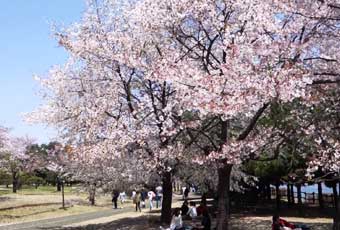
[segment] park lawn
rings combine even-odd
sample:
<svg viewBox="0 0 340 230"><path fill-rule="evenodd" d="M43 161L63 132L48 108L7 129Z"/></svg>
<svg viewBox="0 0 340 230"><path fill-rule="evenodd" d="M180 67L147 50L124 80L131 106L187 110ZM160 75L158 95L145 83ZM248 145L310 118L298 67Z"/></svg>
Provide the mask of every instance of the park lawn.
<svg viewBox="0 0 340 230"><path fill-rule="evenodd" d="M3 225L38 220L67 216L79 214L104 210L110 209L111 207L92 206L86 205L75 205L71 207L66 208L65 210L60 208L60 205L51 205L47 206L39 206L31 207L19 208L8 210L0 211L0 226Z"/></svg>
<svg viewBox="0 0 340 230"><path fill-rule="evenodd" d="M39 186L37 189L33 187L23 186L23 188L19 190L17 190L17 194L23 194L42 195L54 193L58 193L55 186ZM12 192L12 188L11 186L7 188L4 186L0 186L0 196L2 195L13 194ZM65 194L75 193L77 192L77 188L75 187L65 187L64 190Z"/></svg>
<svg viewBox="0 0 340 230"><path fill-rule="evenodd" d="M96 195L96 206L90 206L87 198L88 194L80 191L75 187L65 187L65 204L68 208L65 210L60 209L62 199L61 192L57 192L55 187L47 186L42 186L37 189L29 187L25 187L16 193L12 193L11 188L5 188L4 186L0 188L0 224L13 223L58 217L71 215L107 209L111 207L111 195Z"/></svg>
<svg viewBox="0 0 340 230"><path fill-rule="evenodd" d="M18 193L12 193L10 188L0 187L0 210L6 208L27 206L39 204L49 205L53 204L60 203L62 199L61 192L57 192L55 187L47 186L42 186L37 189L33 188L24 188L16 192ZM76 205L86 205L89 203L87 198L88 194L80 191L75 187L65 187L65 202L67 206ZM111 197L108 195L98 195L96 198L96 205L101 206L106 206L111 204Z"/></svg>

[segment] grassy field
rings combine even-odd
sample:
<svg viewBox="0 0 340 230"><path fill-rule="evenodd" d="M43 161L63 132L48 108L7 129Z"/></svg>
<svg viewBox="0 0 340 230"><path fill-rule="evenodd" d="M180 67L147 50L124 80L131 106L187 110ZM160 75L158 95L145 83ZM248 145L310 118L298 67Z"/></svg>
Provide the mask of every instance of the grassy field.
<svg viewBox="0 0 340 230"><path fill-rule="evenodd" d="M41 186L36 189L37 188L31 187L23 186L23 188L17 191L17 194L28 195L28 194L39 195L51 194L52 193L60 193L58 192L57 192L56 187L48 186ZM11 187L7 188L5 186L1 186L0 184L0 196L3 195L14 194L12 193L12 189ZM65 194L73 193L77 193L77 188L75 187L66 187L64 188Z"/></svg>
<svg viewBox="0 0 340 230"><path fill-rule="evenodd" d="M16 223L25 221L29 221L48 218L65 216L107 209L111 208L111 197L107 195L98 195L96 198L96 206L90 206L87 198L88 194L80 191L77 187L65 187L65 199L66 209L61 209L61 199L62 201L61 192L56 192L56 187L46 186L42 186L37 189L26 187L20 190L18 190L16 194L12 193L11 188L0 187L0 224Z"/></svg>

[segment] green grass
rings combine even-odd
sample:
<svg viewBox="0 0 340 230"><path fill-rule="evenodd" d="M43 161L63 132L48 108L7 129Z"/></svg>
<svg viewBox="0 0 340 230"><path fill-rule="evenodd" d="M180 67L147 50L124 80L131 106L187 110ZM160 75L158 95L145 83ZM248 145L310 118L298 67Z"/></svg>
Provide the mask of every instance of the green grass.
<svg viewBox="0 0 340 230"><path fill-rule="evenodd" d="M31 207L19 208L10 210L0 211L0 224L13 223L36 220L55 217L59 217L91 212L110 209L107 207L85 206L76 205L65 209L61 209L59 205L50 205L48 206L41 206Z"/></svg>
<svg viewBox="0 0 340 230"><path fill-rule="evenodd" d="M56 187L54 186L40 186L36 189L35 187L28 186L24 186L19 190L17 190L17 194L26 195L42 195L59 193L61 192L58 192ZM3 195L13 194L11 187L7 188L4 186L0 186L0 196ZM65 187L64 190L65 194L69 194L76 193L77 191L77 190L71 187Z"/></svg>
<svg viewBox="0 0 340 230"><path fill-rule="evenodd" d="M86 192L80 192L77 187L64 187L65 195L65 202L67 207L70 207L65 210L58 209L61 207L61 192L57 192L57 188L54 186L41 186L36 189L33 187L24 186L14 194L11 187L7 188L0 185L0 223L9 223L20 222L30 220L35 220L60 216L64 216L87 212L101 210L111 208L111 196L98 194L96 197L96 206L89 206L88 195Z"/></svg>

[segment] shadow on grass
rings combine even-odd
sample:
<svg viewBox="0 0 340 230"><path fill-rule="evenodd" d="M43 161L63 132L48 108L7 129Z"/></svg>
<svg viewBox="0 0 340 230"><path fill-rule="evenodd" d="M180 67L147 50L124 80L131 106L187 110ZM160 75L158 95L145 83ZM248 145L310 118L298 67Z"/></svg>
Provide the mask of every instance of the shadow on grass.
<svg viewBox="0 0 340 230"><path fill-rule="evenodd" d="M53 230L154 230L158 230L161 225L160 220L159 222L159 217L155 216L143 216L136 218L126 218L119 220L114 221L110 223L103 224L89 225L81 227L57 228L39 228L42 230L48 230L46 229ZM271 229L271 221L267 220L259 220L255 219L240 218L233 216L231 220L231 228L229 229L236 230L267 230ZM331 224L311 223L301 223L306 224L313 230L330 230L332 226Z"/></svg>
<svg viewBox="0 0 340 230"><path fill-rule="evenodd" d="M231 223L231 229L234 230L267 230L271 229L271 221L267 220L260 220L248 219L244 218L240 219L236 217L233 217ZM311 223L295 222L295 224L304 224L308 226L313 230L328 230L332 229L332 224L326 223Z"/></svg>
<svg viewBox="0 0 340 230"><path fill-rule="evenodd" d="M0 195L0 202L1 202L7 201L12 199L14 198L6 197L7 196L1 197Z"/></svg>
<svg viewBox="0 0 340 230"><path fill-rule="evenodd" d="M284 206L279 210L277 210L274 206L270 205L268 205L262 204L264 205L260 205L241 207L233 207L232 209L232 213L235 214L239 214L247 216L271 216L277 213L281 216L290 217L313 218L333 218L333 217L335 213L335 209L331 207L329 207L321 209L318 207L304 206L300 207L296 206L298 205L289 207L288 206Z"/></svg>
<svg viewBox="0 0 340 230"><path fill-rule="evenodd" d="M46 229L53 230L154 230L158 229L161 224L159 220L159 217L155 216L140 216L142 217L130 218L126 218L103 224L98 224L90 225L79 227L67 227L61 228L63 227L53 228L49 227L43 228L39 228L41 229L48 230Z"/></svg>

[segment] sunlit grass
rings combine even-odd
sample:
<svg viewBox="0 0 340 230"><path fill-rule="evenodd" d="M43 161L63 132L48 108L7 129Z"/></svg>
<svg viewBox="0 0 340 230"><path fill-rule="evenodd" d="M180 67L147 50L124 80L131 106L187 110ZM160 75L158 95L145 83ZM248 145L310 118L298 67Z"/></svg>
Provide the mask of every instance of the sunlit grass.
<svg viewBox="0 0 340 230"><path fill-rule="evenodd" d="M10 210L0 211L0 224L16 223L21 222L38 220L42 219L60 217L78 214L103 210L109 209L111 207L103 207L84 205L76 205L69 207L65 209L61 209L61 205L49 205L47 206L43 206L29 207L12 209Z"/></svg>
<svg viewBox="0 0 340 230"><path fill-rule="evenodd" d="M39 186L37 189L33 187L23 187L15 193L12 193L12 187L7 188L4 186L0 186L0 225L4 224L22 222L66 216L83 213L110 209L112 207L111 196L110 194L104 195L97 194L96 199L96 206L89 206L88 194L77 187L64 187L65 195L65 202L67 209L60 209L62 205L62 199L61 192L58 192L56 187L48 186ZM131 200L128 203L124 205L125 207L132 206Z"/></svg>

